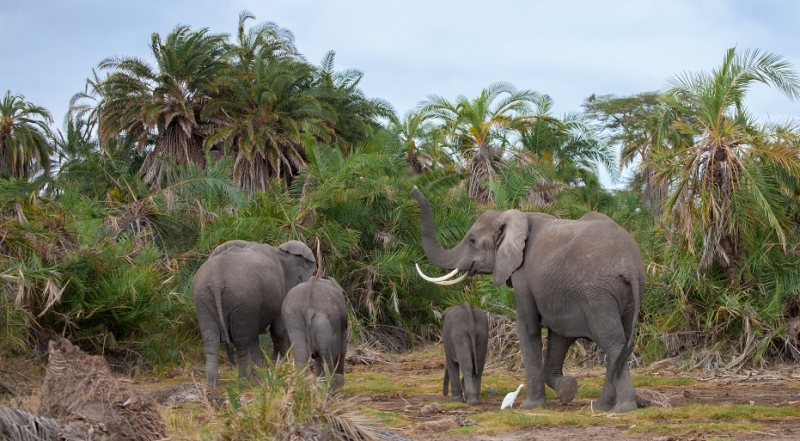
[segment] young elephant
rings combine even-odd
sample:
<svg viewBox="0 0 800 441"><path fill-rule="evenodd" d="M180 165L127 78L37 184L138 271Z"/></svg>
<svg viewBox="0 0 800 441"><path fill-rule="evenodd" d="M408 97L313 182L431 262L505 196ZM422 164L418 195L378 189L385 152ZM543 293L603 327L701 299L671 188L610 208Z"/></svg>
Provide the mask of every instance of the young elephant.
<svg viewBox="0 0 800 441"><path fill-rule="evenodd" d="M323 362L328 371L333 373L333 387L341 387L344 383L344 365L347 348L348 330L348 321L347 308L344 290L334 279L311 277L309 280L294 287L287 295L282 307L282 314L292 347L295 363L299 365L313 359L317 376L324 374Z"/></svg>
<svg viewBox="0 0 800 441"><path fill-rule="evenodd" d="M442 332L446 358L446 363L443 384L443 395L448 395L448 382L451 386L452 392L451 401L464 401L462 394L462 384L464 389L463 393L469 405L477 405L481 391L481 379L485 363L488 343L488 320L484 310L465 302L447 309L443 318ZM464 379L460 381L459 367Z"/></svg>

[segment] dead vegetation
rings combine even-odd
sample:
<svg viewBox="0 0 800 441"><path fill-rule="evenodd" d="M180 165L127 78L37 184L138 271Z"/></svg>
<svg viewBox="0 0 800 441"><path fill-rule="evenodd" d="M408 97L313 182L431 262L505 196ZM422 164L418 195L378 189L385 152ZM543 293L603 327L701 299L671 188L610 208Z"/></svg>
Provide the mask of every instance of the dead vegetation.
<svg viewBox="0 0 800 441"><path fill-rule="evenodd" d="M167 432L158 407L152 399L129 384L115 378L111 372L106 361L101 356L90 356L71 344L68 340L62 338L49 343L49 361L41 391L39 415L60 419L74 433L95 439L125 439L139 441L151 441L160 439L166 436Z"/></svg>
<svg viewBox="0 0 800 441"><path fill-rule="evenodd" d="M194 402L201 403L212 409L217 410L221 409L226 403L226 399L217 393L196 382L183 382L178 384L160 388L149 392L152 399L161 406L170 407L183 405Z"/></svg>
<svg viewBox="0 0 800 441"><path fill-rule="evenodd" d="M57 419L45 417L14 408L0 406L0 440L27 441L65 441L78 440L81 438L72 438L62 437L63 432L61 422Z"/></svg>

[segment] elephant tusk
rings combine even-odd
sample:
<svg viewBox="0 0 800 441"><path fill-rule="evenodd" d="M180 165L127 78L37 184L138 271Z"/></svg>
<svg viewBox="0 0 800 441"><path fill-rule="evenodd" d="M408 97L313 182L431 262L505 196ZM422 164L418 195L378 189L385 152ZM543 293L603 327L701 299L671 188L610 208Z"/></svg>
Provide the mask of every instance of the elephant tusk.
<svg viewBox="0 0 800 441"><path fill-rule="evenodd" d="M454 280L450 280L444 281L432 282L440 285L447 286L456 284L461 282L466 279L469 275L469 273L464 273L462 276Z"/></svg>
<svg viewBox="0 0 800 441"><path fill-rule="evenodd" d="M434 283L443 281L447 280L451 278L457 274L459 270L458 268L455 269L450 273L444 276L435 278L425 275L422 271L418 264L415 264L418 272L422 278L426 280Z"/></svg>

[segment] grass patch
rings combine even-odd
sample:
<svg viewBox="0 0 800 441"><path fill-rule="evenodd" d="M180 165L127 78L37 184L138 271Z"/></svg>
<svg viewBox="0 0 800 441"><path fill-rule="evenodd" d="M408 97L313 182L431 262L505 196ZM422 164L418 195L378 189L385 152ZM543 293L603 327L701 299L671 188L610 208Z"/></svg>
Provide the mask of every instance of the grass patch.
<svg viewBox="0 0 800 441"><path fill-rule="evenodd" d="M681 423L673 424L669 423L655 424L646 423L637 425L627 430L628 433L643 432L652 432L667 435L676 435L678 436L698 432L705 434L726 434L738 432L747 432L764 430L761 425L753 423L725 423L705 422L703 423Z"/></svg>
<svg viewBox="0 0 800 441"><path fill-rule="evenodd" d="M470 409L473 407L466 403L460 402L449 401L444 403L440 403L440 406L443 410L447 411L461 409Z"/></svg>
<svg viewBox="0 0 800 441"><path fill-rule="evenodd" d="M544 409L539 409L532 411L515 410L509 411L493 411L472 415L471 419L475 420L482 428L502 432L512 430L517 430L537 426L582 425L594 425L602 423L598 418L582 411L578 413L567 413Z"/></svg>
<svg viewBox="0 0 800 441"><path fill-rule="evenodd" d="M720 406L691 404L672 409L650 408L640 409L623 414L615 414L593 413L587 409L571 412L562 412L548 409L497 411L478 413L470 416L479 426L454 429L447 433L483 433L488 434L522 430L537 426L565 426L630 425L634 431L650 431L674 435L684 434L693 431L700 431L717 434L763 430L759 422L773 421L781 419L795 418L800 416L800 408L739 405L724 405Z"/></svg>
<svg viewBox="0 0 800 441"><path fill-rule="evenodd" d="M215 440L221 428L222 423L216 412L208 409L199 403L189 403L181 406L166 408L162 408L161 415L166 425L171 439L182 440Z"/></svg>
<svg viewBox="0 0 800 441"><path fill-rule="evenodd" d="M800 417L800 408L789 406L772 407L768 406L731 405L688 404L670 409L654 408L639 409L630 413L620 416L633 415L639 420L648 421L673 421L680 420L690 422L706 420L713 421L767 421L788 418Z"/></svg>
<svg viewBox="0 0 800 441"><path fill-rule="evenodd" d="M632 379L635 387L657 388L661 387L678 386L693 386L697 384L694 380L689 378L671 377L645 376L634 376ZM601 389L605 379L605 376L595 376L579 380L579 387L582 386L589 388Z"/></svg>
<svg viewBox="0 0 800 441"><path fill-rule="evenodd" d="M361 414L372 418L376 420L386 427L397 428L407 427L410 423L410 420L401 415L396 413L377 410L361 410Z"/></svg>
<svg viewBox="0 0 800 441"><path fill-rule="evenodd" d="M356 373L347 375L344 390L345 394L361 394L365 393L376 394L391 394L397 392L402 392L406 394L441 394L442 388L441 377L434 378L434 375L405 375L401 377L380 373Z"/></svg>

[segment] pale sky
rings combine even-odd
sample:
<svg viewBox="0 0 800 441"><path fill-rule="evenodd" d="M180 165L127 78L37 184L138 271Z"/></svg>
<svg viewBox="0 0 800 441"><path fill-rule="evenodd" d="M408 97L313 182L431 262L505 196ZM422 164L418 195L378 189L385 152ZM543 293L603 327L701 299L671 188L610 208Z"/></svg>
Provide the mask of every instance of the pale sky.
<svg viewBox="0 0 800 441"><path fill-rule="evenodd" d="M294 33L298 50L317 65L328 50L336 51L336 70L355 68L366 72L361 85L367 96L387 99L401 115L433 93L453 101L459 93L472 98L493 82L508 81L520 89L532 89L554 98L556 116L579 110L582 102L592 94L628 95L663 88L667 79L676 73L717 68L728 48L755 48L779 54L799 68L800 64L800 2L787 0L729 1L572 0L550 1L434 1L334 0L322 3L305 0L0 0L0 94L8 90L52 111L56 126L60 128L71 96L84 88L85 82L101 59L112 56L135 56L152 61L149 45L152 31L165 36L178 24L234 35L240 10L248 10L256 16L255 22L272 21ZM800 105L765 87L756 86L745 103L759 118L780 121L799 116Z"/></svg>

